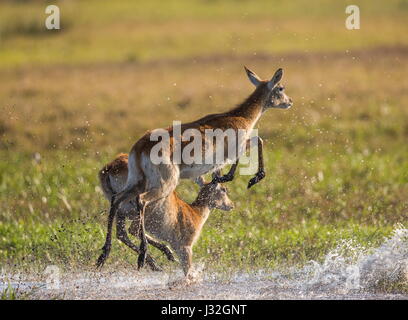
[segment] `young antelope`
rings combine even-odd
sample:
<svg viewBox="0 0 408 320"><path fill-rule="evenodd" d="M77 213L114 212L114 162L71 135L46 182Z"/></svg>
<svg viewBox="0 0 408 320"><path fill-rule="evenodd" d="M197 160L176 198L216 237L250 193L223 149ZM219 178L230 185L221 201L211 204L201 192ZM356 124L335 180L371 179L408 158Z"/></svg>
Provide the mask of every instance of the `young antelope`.
<svg viewBox="0 0 408 320"><path fill-rule="evenodd" d="M145 230L151 235L146 235L148 242L166 254L169 260L174 260L171 250L165 245L154 239L167 242L177 255L182 266L186 278L188 278L192 262L192 247L198 238L211 210L216 209L229 211L235 207L227 194L227 189L220 183L215 182L205 183L204 178L200 177L195 181L201 186L194 203L188 204L179 197L175 191L160 199L149 203L145 209ZM128 154L119 154L116 159L107 165L99 172L99 176L102 189L106 198L111 201L113 195L121 190L126 184L128 169ZM125 228L126 218L133 220L128 231L136 237L140 237L139 216L137 209L137 203L132 200L121 206L118 211L116 223L117 231L117 238L139 254L139 248L130 241ZM161 270L148 254L146 261L153 270ZM99 265L103 265L104 259Z"/></svg>

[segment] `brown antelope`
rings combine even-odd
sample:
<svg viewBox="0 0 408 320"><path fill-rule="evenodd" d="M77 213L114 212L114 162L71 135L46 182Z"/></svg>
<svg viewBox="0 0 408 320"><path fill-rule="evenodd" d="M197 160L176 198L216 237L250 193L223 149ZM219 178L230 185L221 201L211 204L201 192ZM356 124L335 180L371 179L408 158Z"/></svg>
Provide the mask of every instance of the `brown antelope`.
<svg viewBox="0 0 408 320"><path fill-rule="evenodd" d="M147 204L167 196L174 191L180 179L195 179L204 174L219 170L228 163L233 162L237 165L237 160L242 153L237 153L231 158L225 155L223 163L213 163L209 164L205 162L185 163L186 162L177 163L172 161L177 138L172 127L163 130L170 136L169 148L163 150L162 158L167 160L162 163L154 164L150 156L152 149L157 143L152 136L153 132L148 132L134 144L129 154L128 173L126 185L121 191L112 197L111 206L108 221L106 241L97 263L98 267L103 265L104 260L108 257L111 246L111 231L116 211L121 203L136 198L140 219L141 242L138 263L139 268L143 266L146 257L147 243L144 227L144 209ZM284 92L284 87L279 84L283 74L282 68L277 70L271 80L262 80L253 72L245 68L248 78L256 87L255 91L242 103L228 112L208 115L193 122L182 124L180 130L181 134L190 129L196 129L201 133L202 145L204 149L218 150L212 141L206 138L205 131L210 129L223 131L234 130L237 134L236 144L239 150L244 150L253 129L260 117L267 109L274 108L286 109L292 107L292 101ZM258 173L249 181L248 188L262 179L265 175L261 159L259 159ZM230 174L225 176L216 178L218 182L227 181L233 178ZM262 140L258 139L259 151L258 155L262 155ZM186 143L181 140L181 150L185 149ZM246 132L242 135L238 134L239 130Z"/></svg>
<svg viewBox="0 0 408 320"><path fill-rule="evenodd" d="M146 234L148 243L153 245L166 254L169 260L175 261L171 251L166 245L157 242L154 238L169 243L172 249L176 252L186 277L188 278L192 260L192 247L199 236L202 228L208 217L211 209L215 208L226 211L233 209L233 203L228 197L226 188L217 182L213 182L205 184L203 178L199 177L197 182L201 188L194 202L189 204L180 199L175 191L160 199L147 204L145 210L145 227L147 232L154 237ZM128 172L128 156L124 154L119 154L116 159L100 170L99 175L101 186L106 198L110 201L113 195L121 190L126 183ZM139 222L140 216L132 203L128 202L119 208L117 215L117 238L139 254L139 248L130 241L125 228L126 218L133 220L128 232L137 237L140 235L139 230ZM160 270L151 257L147 254L146 261L153 270Z"/></svg>

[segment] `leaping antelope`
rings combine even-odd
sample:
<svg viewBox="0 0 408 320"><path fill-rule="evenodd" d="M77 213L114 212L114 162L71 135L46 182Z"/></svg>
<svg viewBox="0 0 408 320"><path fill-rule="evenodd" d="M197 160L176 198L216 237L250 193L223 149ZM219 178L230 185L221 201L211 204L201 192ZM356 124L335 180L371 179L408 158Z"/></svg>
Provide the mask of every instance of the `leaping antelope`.
<svg viewBox="0 0 408 320"><path fill-rule="evenodd" d="M122 202L136 198L140 217L140 229L141 237L140 254L138 260L138 269L143 266L146 258L147 240L145 235L144 218L145 207L150 203L166 197L174 191L180 179L195 179L204 174L220 169L228 163L237 161L241 154L237 153L233 159L228 159L228 155L224 156L224 162L220 164L208 164L204 162L189 164L183 162L179 164L172 161L173 157L174 132L172 128L162 129L167 131L170 137L170 148L163 151L162 158L168 160L163 163L155 164L150 159L151 150L158 143L152 139L152 131L148 132L134 144L129 154L128 173L126 185L122 190L112 197L108 221L106 241L97 263L98 266L102 265L109 254L111 246L111 235L113 222L117 209ZM284 93L284 87L279 84L283 74L282 68L277 70L271 80L262 80L253 72L245 68L248 78L256 87L255 91L242 103L228 112L209 115L195 121L181 125L181 133L188 129L196 129L201 132L202 146L213 145L213 141L207 140L204 133L206 129L220 129L224 131L230 128L236 132L238 150L244 150L253 129L260 117L267 109L274 108L286 109L292 107L292 100ZM249 183L248 188L261 180L265 175L263 168L259 165L258 171ZM232 176L224 176L215 181L228 181ZM242 135L237 134L239 130L245 130L246 134ZM181 142L181 150L185 147L185 143Z"/></svg>
<svg viewBox="0 0 408 320"><path fill-rule="evenodd" d="M188 279L192 261L192 247L198 238L211 210L215 208L226 211L233 209L233 204L227 194L227 189L218 182L205 183L201 176L196 180L200 187L199 192L194 202L189 204L180 199L175 191L167 196L146 205L145 212L145 227L147 232L153 236L145 234L148 242L166 254L169 260L175 261L172 252L166 245L162 244L153 238L167 242L176 253L182 266L186 279ZM108 164L99 172L99 176L102 189L106 198L110 201L115 193L120 191L126 183L128 172L128 154L119 154L115 160ZM126 218L133 220L129 229L132 235L139 237L140 217L136 211L133 203L129 202L122 206L118 211L116 223L117 231L117 238L133 250L139 254L140 250L128 237L125 227ZM153 259L147 254L146 262L154 270L160 270Z"/></svg>

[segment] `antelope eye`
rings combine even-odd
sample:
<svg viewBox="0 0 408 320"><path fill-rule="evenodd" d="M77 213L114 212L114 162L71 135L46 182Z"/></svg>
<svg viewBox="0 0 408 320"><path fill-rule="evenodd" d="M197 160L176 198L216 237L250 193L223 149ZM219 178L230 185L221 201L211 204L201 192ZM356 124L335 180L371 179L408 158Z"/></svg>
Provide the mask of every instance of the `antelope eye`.
<svg viewBox="0 0 408 320"><path fill-rule="evenodd" d="M284 91L284 87L279 87L279 91L281 92Z"/></svg>

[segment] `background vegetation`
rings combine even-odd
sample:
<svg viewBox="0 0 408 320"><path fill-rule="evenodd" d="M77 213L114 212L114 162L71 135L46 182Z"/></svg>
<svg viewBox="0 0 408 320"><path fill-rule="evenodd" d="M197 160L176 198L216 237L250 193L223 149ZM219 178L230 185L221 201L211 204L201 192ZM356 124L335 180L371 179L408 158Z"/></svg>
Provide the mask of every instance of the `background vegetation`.
<svg viewBox="0 0 408 320"><path fill-rule="evenodd" d="M349 1L231 1L95 1L56 1L61 10L61 31L48 31L44 27L46 1L2 1L0 8L0 266L11 271L43 270L46 265L55 264L69 270L92 268L104 242L107 204L98 186L97 171L119 152L128 151L133 143L145 130L170 125L173 120L190 121L206 114L225 110L242 101L253 89L242 69L245 64L264 77L270 77L278 67L284 67L286 91L296 103L291 110L270 110L259 123L260 134L265 140L267 178L251 190L246 190L247 176L241 176L228 186L237 208L231 213L213 212L195 249L195 258L218 270L234 268L250 270L302 264L312 259L320 259L342 239L352 239L366 247L378 245L393 229L396 223L406 224L408 212L408 84L406 77L408 70L408 1L357 1L361 11L361 29L352 31L345 29L345 8ZM136 256L116 240L106 268L135 266ZM197 189L191 182L183 182L178 190L186 200L192 200ZM172 267L162 258L158 258L163 266Z"/></svg>

